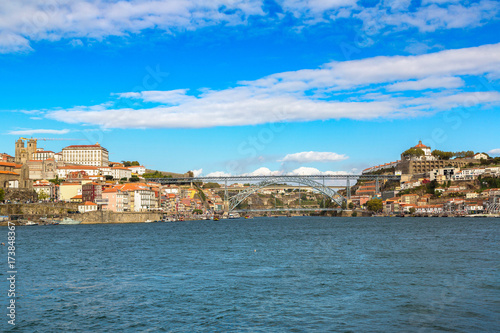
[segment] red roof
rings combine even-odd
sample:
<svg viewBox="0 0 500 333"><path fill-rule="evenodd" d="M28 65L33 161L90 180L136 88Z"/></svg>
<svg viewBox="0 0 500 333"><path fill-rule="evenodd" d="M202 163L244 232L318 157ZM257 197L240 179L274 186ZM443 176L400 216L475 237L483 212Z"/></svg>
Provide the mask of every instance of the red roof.
<svg viewBox="0 0 500 333"><path fill-rule="evenodd" d="M419 144L414 147L415 148L431 148L422 144L422 141L419 141Z"/></svg>

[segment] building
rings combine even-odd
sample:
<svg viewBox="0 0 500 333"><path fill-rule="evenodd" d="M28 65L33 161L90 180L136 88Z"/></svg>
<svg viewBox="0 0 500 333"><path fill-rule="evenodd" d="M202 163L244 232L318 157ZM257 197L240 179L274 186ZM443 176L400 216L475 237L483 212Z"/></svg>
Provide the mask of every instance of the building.
<svg viewBox="0 0 500 333"><path fill-rule="evenodd" d="M34 155L37 151L37 140L35 139L30 139L20 138L16 141L15 146L15 162L19 164L24 164L29 160L34 159ZM24 141L28 141L27 142L26 148Z"/></svg>
<svg viewBox="0 0 500 333"><path fill-rule="evenodd" d="M82 195L82 184L77 182L67 183L69 182L64 182L59 185L58 200L63 201L70 202L74 197L78 195Z"/></svg>
<svg viewBox="0 0 500 333"><path fill-rule="evenodd" d="M449 181L452 180L454 175L460 172L459 168L452 167L449 167L445 168L433 169L430 173L430 181L434 181L434 180L441 184L445 182L445 181Z"/></svg>
<svg viewBox="0 0 500 333"><path fill-rule="evenodd" d="M56 163L54 159L46 159L42 160L30 160L26 163L29 169L29 178L32 180L51 179L55 179L57 174L57 167Z"/></svg>
<svg viewBox="0 0 500 333"><path fill-rule="evenodd" d="M419 197L417 194L406 194L401 196L401 202L407 204L416 205L418 201Z"/></svg>
<svg viewBox="0 0 500 333"><path fill-rule="evenodd" d="M85 202L91 202L95 203L97 199L98 200L102 199L102 185L99 184L94 182L88 182L90 183L83 184L82 187L82 201Z"/></svg>
<svg viewBox="0 0 500 333"><path fill-rule="evenodd" d="M0 154L0 162L9 162L13 163L15 162L15 158L12 156L8 154L4 153Z"/></svg>
<svg viewBox="0 0 500 333"><path fill-rule="evenodd" d="M127 167L133 174L142 175L145 173L146 173L146 168L143 166L131 166Z"/></svg>
<svg viewBox="0 0 500 333"><path fill-rule="evenodd" d="M0 162L0 188L4 189L11 188L18 188L19 186L20 174L14 170L21 166L15 163L5 162Z"/></svg>
<svg viewBox="0 0 500 333"><path fill-rule="evenodd" d="M35 160L45 160L50 159L55 160L55 154L53 151L49 151L39 150L35 152L33 158Z"/></svg>
<svg viewBox="0 0 500 333"><path fill-rule="evenodd" d="M62 149L63 160L66 164L70 164L99 167L100 166L109 166L109 154L108 150L103 147L98 143L94 145L74 145L66 147Z"/></svg>
<svg viewBox="0 0 500 333"><path fill-rule="evenodd" d="M57 174L60 179L66 179L68 175L69 174L75 172L85 172L87 176L99 176L101 172L100 171L98 167L92 166L86 166L83 165L79 166L66 166L58 167L57 170Z"/></svg>
<svg viewBox="0 0 500 333"><path fill-rule="evenodd" d="M35 182L34 181L33 188L36 192L38 196L38 200L47 201L53 200L57 198L56 188L57 188L54 183L52 183L47 180L39 180Z"/></svg>
<svg viewBox="0 0 500 333"><path fill-rule="evenodd" d="M111 188L103 190L102 195L103 204L102 209L117 212L122 212L130 210L129 205L129 192L120 190L115 188Z"/></svg>
<svg viewBox="0 0 500 333"><path fill-rule="evenodd" d="M98 209L98 205L92 202L85 202L84 204L80 205L78 205L78 210L81 212L79 213L84 213L88 212L97 211Z"/></svg>

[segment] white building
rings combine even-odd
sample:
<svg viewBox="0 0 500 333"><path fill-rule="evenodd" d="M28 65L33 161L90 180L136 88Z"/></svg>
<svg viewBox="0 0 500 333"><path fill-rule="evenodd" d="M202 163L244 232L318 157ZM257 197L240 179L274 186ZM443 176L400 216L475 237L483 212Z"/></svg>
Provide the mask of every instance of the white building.
<svg viewBox="0 0 500 333"><path fill-rule="evenodd" d="M139 175L143 175L146 171L146 168L143 166L129 166L131 167L127 167L131 172Z"/></svg>
<svg viewBox="0 0 500 333"><path fill-rule="evenodd" d="M48 151L40 150L42 151L38 151L33 154L33 160L41 160L54 159L55 161L55 153L52 151Z"/></svg>
<svg viewBox="0 0 500 333"><path fill-rule="evenodd" d="M114 180L115 179L120 179L125 178L129 179L132 175L132 171L128 168L124 167L100 167L98 168L103 176L112 176Z"/></svg>
<svg viewBox="0 0 500 333"><path fill-rule="evenodd" d="M100 174L100 170L98 167L92 166L85 166L81 165L83 166L68 166L58 167L57 170L57 174L60 179L65 179L69 173L74 172L80 171L84 171L88 176L99 176Z"/></svg>
<svg viewBox="0 0 500 333"><path fill-rule="evenodd" d="M91 166L108 166L109 162L109 154L108 150L96 143L95 145L74 145L63 148L62 152L63 156L63 161L68 164L84 165Z"/></svg>
<svg viewBox="0 0 500 333"><path fill-rule="evenodd" d="M97 211L98 207L98 205L92 202L90 202L88 201L81 205L78 205L78 210L81 212L79 213L84 213L93 211Z"/></svg>
<svg viewBox="0 0 500 333"><path fill-rule="evenodd" d="M157 208L157 200L154 191L147 189L140 189L134 191L134 211L138 212L141 211L146 211L152 209Z"/></svg>

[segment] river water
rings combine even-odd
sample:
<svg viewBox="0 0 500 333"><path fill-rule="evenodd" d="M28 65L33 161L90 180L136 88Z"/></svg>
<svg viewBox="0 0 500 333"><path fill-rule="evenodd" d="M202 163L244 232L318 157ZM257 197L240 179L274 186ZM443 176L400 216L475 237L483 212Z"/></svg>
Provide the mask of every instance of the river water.
<svg viewBox="0 0 500 333"><path fill-rule="evenodd" d="M440 331L455 332L494 331L500 328L500 219L469 218L367 218L282 217L211 221L193 221L168 223L17 227L16 232L17 286L16 332L364 332L423 332ZM3 318L0 327L8 330L6 269L1 277ZM1 227L2 239L7 239L7 227ZM7 251L5 245L1 250L6 267Z"/></svg>

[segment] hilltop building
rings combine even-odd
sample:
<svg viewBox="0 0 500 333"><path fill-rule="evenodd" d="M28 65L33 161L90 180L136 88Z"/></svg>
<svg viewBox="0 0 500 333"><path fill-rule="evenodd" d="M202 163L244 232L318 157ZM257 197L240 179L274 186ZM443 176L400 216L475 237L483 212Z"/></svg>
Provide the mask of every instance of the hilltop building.
<svg viewBox="0 0 500 333"><path fill-rule="evenodd" d="M37 151L37 140L35 139L30 139L20 138L16 141L15 146L15 163L21 164L25 164L28 160L34 159L34 155ZM24 139L25 140L27 141L27 146L25 147Z"/></svg>
<svg viewBox="0 0 500 333"><path fill-rule="evenodd" d="M94 145L74 145L63 148L62 151L63 161L67 164L72 164L90 166L100 167L109 165L109 153L107 149L103 147L98 143Z"/></svg>

